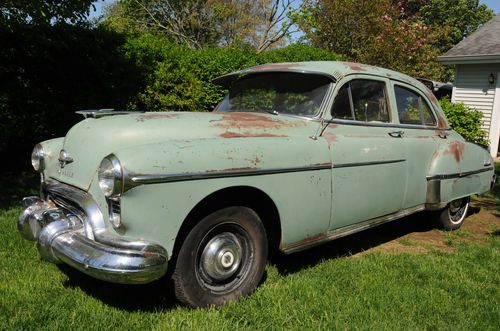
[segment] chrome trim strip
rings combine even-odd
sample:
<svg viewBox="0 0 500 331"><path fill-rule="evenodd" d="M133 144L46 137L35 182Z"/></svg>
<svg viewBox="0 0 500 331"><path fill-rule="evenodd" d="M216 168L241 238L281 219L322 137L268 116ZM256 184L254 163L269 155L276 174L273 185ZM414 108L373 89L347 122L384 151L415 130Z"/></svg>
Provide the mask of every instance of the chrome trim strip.
<svg viewBox="0 0 500 331"><path fill-rule="evenodd" d="M453 130L449 127L445 128L439 128L437 125L433 126L418 125L408 124L403 124L391 122L385 122L381 123L373 122L366 122L353 120L332 118L328 120L328 123L348 125L361 126L379 127L390 128L404 128L408 129L431 130L450 131Z"/></svg>
<svg viewBox="0 0 500 331"><path fill-rule="evenodd" d="M290 244L282 248L282 250L285 254L289 254L319 245L329 241L362 231L409 215L421 211L425 210L425 205L419 205L395 213L372 219L326 232L323 236L319 235L316 240L305 240Z"/></svg>
<svg viewBox="0 0 500 331"><path fill-rule="evenodd" d="M265 169L243 169L225 170L209 172L198 172L174 174L159 174L155 175L137 174L129 174L131 180L135 185L144 184L175 182L193 180L198 180L220 178L235 177L256 176L272 174L290 173L331 169L333 165L330 163L321 164L302 167L298 167Z"/></svg>
<svg viewBox="0 0 500 331"><path fill-rule="evenodd" d="M429 181L430 180L439 179L441 180L446 179L461 178L489 171L493 170L493 167L488 167L490 168L481 169L473 171L458 173L449 174L437 175L428 176L425 178Z"/></svg>
<svg viewBox="0 0 500 331"><path fill-rule="evenodd" d="M395 160L373 161L366 162L362 162L344 163L333 164L333 168L337 168L354 167L383 164L398 163L407 161L404 159L397 159Z"/></svg>

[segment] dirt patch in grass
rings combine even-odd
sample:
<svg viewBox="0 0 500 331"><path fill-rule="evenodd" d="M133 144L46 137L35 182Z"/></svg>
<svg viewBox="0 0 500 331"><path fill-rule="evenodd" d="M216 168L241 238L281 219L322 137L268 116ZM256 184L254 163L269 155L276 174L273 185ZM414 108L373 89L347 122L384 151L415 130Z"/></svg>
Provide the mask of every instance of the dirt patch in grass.
<svg viewBox="0 0 500 331"><path fill-rule="evenodd" d="M397 238L389 240L369 250L393 254L407 253L422 254L426 253L431 250L438 250L444 252L453 252L461 243L484 243L489 239L491 235L496 235L500 227L500 215L495 208L499 205L495 202L492 210L485 207L491 205L491 201L483 199L473 199L471 206L471 210L469 215L460 229L455 231L443 231L437 230L431 227L427 228L420 228L415 231L411 231ZM422 213L414 216L413 222L430 222L430 214Z"/></svg>

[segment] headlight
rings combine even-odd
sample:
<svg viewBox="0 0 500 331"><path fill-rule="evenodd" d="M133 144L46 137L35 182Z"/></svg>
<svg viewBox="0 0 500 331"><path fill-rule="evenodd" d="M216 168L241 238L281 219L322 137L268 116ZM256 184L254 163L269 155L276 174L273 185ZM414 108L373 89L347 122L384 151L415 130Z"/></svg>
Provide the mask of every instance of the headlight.
<svg viewBox="0 0 500 331"><path fill-rule="evenodd" d="M31 162L33 167L36 171L41 172L43 171L45 166L44 157L44 153L43 148L41 144L37 144L34 148L31 155Z"/></svg>
<svg viewBox="0 0 500 331"><path fill-rule="evenodd" d="M103 159L100 164L98 174L99 186L103 192L106 197L116 197L120 196L123 191L123 173L122 168L119 161L115 156L111 154Z"/></svg>

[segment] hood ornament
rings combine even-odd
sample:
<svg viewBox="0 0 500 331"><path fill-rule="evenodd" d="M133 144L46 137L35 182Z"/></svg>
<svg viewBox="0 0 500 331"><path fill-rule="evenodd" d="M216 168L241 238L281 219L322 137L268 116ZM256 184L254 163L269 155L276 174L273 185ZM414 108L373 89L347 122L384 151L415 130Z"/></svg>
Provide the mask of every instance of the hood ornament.
<svg viewBox="0 0 500 331"><path fill-rule="evenodd" d="M63 149L62 149L59 154L59 156L58 160L61 168L63 168L68 164L73 162L74 161L72 157L69 156L67 152Z"/></svg>

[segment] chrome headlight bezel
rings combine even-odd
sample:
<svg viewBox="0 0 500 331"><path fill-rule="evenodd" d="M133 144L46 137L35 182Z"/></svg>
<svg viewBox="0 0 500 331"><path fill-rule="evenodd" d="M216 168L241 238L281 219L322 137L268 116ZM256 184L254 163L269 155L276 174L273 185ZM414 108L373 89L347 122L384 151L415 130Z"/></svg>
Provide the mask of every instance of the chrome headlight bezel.
<svg viewBox="0 0 500 331"><path fill-rule="evenodd" d="M123 192L123 170L121 165L118 159L115 155L111 154L103 159L100 164L98 171L98 183L100 188L104 195L108 198L116 198L120 197Z"/></svg>
<svg viewBox="0 0 500 331"><path fill-rule="evenodd" d="M45 168L45 163L44 156L45 158L45 153L41 144L36 144L33 149L31 155L31 163L35 171L39 172L43 172Z"/></svg>

